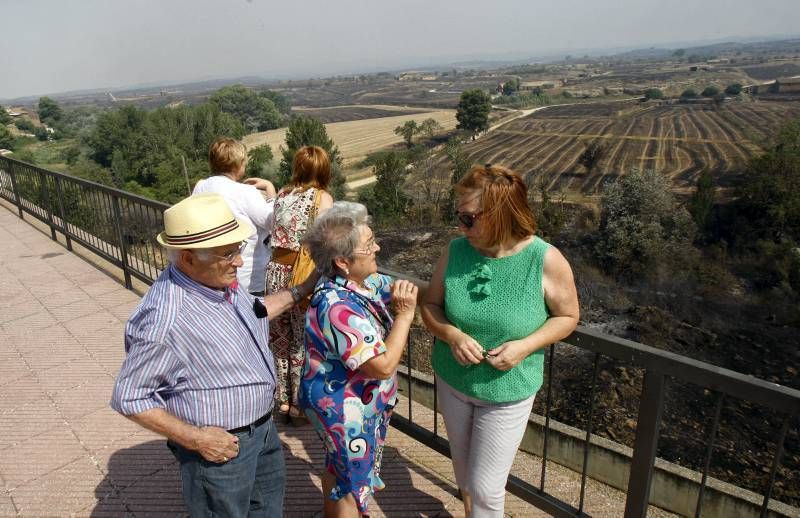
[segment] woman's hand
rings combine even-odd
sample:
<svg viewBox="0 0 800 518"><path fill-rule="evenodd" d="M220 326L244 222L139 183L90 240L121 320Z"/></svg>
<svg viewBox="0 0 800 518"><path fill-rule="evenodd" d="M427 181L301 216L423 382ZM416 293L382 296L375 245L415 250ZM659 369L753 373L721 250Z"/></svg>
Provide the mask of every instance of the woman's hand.
<svg viewBox="0 0 800 518"><path fill-rule="evenodd" d="M472 337L460 331L458 338L450 343L452 353L458 363L463 366L480 363L483 359L483 350L480 344Z"/></svg>
<svg viewBox="0 0 800 518"><path fill-rule="evenodd" d="M529 353L524 343L518 340L513 340L504 343L494 349L487 351L486 361L496 369L502 371L507 371L516 366L527 357Z"/></svg>
<svg viewBox="0 0 800 518"><path fill-rule="evenodd" d="M275 198L276 192L273 184L269 181L265 179L252 177L254 178L248 178L243 181L245 184L254 186L257 189L262 192L264 196L268 199Z"/></svg>
<svg viewBox="0 0 800 518"><path fill-rule="evenodd" d="M418 289L416 285L409 281L405 280L396 280L391 287L392 305L397 316L405 315L413 317L417 302Z"/></svg>

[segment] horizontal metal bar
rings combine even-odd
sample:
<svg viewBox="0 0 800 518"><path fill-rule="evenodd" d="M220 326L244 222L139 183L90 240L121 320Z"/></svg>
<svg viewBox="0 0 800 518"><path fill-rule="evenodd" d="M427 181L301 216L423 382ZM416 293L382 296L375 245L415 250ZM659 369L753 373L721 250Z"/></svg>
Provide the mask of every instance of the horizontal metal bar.
<svg viewBox="0 0 800 518"><path fill-rule="evenodd" d="M41 172L47 175L55 177L60 177L65 181L97 189L104 192L111 193L119 197L137 202L154 208L158 208L164 210L171 205L153 200L115 188L73 176L44 169L13 159L6 157L0 157L0 161L14 162L33 171ZM16 173L20 174L19 169Z"/></svg>
<svg viewBox="0 0 800 518"><path fill-rule="evenodd" d="M628 340L607 335L594 330L579 326L578 330L568 337L563 342L613 357L621 361L685 381L774 409L792 414L800 412L800 391L697 360Z"/></svg>

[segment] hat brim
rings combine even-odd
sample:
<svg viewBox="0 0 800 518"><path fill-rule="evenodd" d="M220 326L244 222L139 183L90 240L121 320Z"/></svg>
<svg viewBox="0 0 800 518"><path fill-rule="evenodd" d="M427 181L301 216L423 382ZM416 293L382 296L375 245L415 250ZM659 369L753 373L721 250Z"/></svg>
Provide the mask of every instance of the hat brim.
<svg viewBox="0 0 800 518"><path fill-rule="evenodd" d="M166 233L164 230L155 237L158 243L164 247L170 249L189 249L212 248L240 242L245 240L256 233L256 229L248 222L242 219L237 218L238 227L231 231L208 240L186 244L177 245L166 242Z"/></svg>

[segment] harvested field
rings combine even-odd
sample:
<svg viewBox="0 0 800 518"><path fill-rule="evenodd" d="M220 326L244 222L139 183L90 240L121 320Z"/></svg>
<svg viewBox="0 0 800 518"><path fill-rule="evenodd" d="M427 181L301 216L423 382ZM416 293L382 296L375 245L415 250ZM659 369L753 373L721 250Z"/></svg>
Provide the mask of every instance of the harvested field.
<svg viewBox="0 0 800 518"><path fill-rule="evenodd" d="M394 129L408 120L414 120L421 122L428 118L433 118L446 130L451 130L456 126L455 110L440 110L420 113L353 121L325 124L329 136L339 148L346 168L360 162L371 152L396 144L400 143L404 140L394 133ZM268 143L277 156L279 146L283 145L285 141L286 128L283 128L249 135L243 139L248 148Z"/></svg>
<svg viewBox="0 0 800 518"><path fill-rule="evenodd" d="M601 103L552 107L510 122L465 147L473 162L505 164L521 173L544 179L551 189L579 192L586 195L597 195L605 182L634 168L654 169L671 178L676 192L687 192L694 187L698 175L705 168L713 172L720 187L728 187L741 167L787 119L800 116L800 102L771 102L767 103L729 103L716 108L712 106L643 104L639 103ZM593 140L599 140L607 146L606 154L591 174L577 162L586 145Z"/></svg>
<svg viewBox="0 0 800 518"><path fill-rule="evenodd" d="M432 110L421 108L410 108L387 105L351 105L347 106L338 106L323 108L303 108L297 107L293 108L293 113L312 117L317 119L324 123L330 123L361 120L372 119L401 115L408 115L428 112Z"/></svg>

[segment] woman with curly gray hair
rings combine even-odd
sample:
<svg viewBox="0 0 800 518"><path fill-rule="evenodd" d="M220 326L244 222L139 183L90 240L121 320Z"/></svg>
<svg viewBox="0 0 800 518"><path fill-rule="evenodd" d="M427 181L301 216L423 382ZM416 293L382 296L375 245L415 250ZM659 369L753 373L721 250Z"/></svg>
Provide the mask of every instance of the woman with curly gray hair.
<svg viewBox="0 0 800 518"><path fill-rule="evenodd" d="M413 283L403 280L392 281L389 277L377 273L376 254L380 249L370 228L366 207L350 202L335 202L332 207L315 221L303 240L322 275L315 290L306 316L305 335L305 358L300 385L299 401L323 442L326 450L325 470L322 475L325 516L354 517L367 514L367 502L373 491L385 487L379 476L380 459L389 419L396 400L396 370L403 353L416 306L417 288Z"/></svg>

